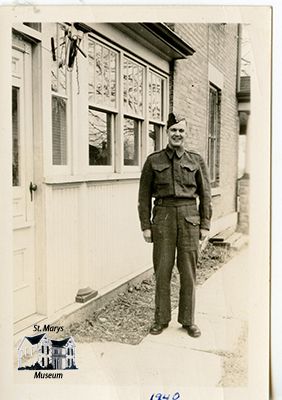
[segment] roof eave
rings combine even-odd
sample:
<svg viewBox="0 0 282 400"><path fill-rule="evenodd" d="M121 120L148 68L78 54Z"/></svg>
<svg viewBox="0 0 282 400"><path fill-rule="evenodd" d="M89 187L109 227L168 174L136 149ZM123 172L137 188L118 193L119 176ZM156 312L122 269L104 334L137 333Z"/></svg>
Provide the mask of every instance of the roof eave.
<svg viewBox="0 0 282 400"><path fill-rule="evenodd" d="M131 36L136 40L150 48L157 50L163 57L169 61L175 59L183 59L194 54L195 50L185 41L167 26L163 23L112 23L116 28ZM95 28L85 23L77 23L73 24L79 29L86 33L91 31Z"/></svg>
<svg viewBox="0 0 282 400"><path fill-rule="evenodd" d="M163 23L140 23L140 25L144 27L160 40L173 49L179 56L174 58L185 58L192 55L196 52L192 47L173 31L167 26Z"/></svg>

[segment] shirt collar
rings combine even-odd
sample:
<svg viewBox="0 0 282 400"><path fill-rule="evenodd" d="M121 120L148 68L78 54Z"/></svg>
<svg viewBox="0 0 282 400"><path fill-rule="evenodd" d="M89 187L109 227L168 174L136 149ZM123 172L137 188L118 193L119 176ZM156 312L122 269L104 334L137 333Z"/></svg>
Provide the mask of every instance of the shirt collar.
<svg viewBox="0 0 282 400"><path fill-rule="evenodd" d="M176 154L178 158L181 158L183 156L185 149L184 151L184 147L180 147L175 150L176 149L172 149L169 145L167 145L166 150L167 156L168 154L169 159L172 159L174 154Z"/></svg>

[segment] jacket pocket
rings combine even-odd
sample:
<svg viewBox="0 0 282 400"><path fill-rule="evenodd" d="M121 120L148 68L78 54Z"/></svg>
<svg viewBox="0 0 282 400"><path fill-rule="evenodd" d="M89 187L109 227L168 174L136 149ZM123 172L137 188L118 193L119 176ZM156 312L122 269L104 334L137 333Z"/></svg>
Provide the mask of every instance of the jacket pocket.
<svg viewBox="0 0 282 400"><path fill-rule="evenodd" d="M199 245L200 233L200 216L196 216L192 215L194 216L185 216L184 219L183 240L185 243L185 247L189 250L197 250Z"/></svg>
<svg viewBox="0 0 282 400"><path fill-rule="evenodd" d="M186 216L185 219L188 223L194 226L199 226L200 224L200 217L198 216Z"/></svg>
<svg viewBox="0 0 282 400"><path fill-rule="evenodd" d="M157 225L163 222L167 221L168 215L168 214L165 208L164 207L160 207L156 206L153 208L152 225Z"/></svg>
<svg viewBox="0 0 282 400"><path fill-rule="evenodd" d="M171 165L169 164L157 164L152 166L154 172L155 178L155 183L158 185L169 184L171 180Z"/></svg>
<svg viewBox="0 0 282 400"><path fill-rule="evenodd" d="M197 170L197 166L191 163L183 163L182 165L181 163L182 176L182 180L183 184L190 185L196 184L195 183L195 175Z"/></svg>
<svg viewBox="0 0 282 400"><path fill-rule="evenodd" d="M190 171L195 171L197 169L197 165L193 163L189 162L182 162L181 165L181 167L189 170Z"/></svg>

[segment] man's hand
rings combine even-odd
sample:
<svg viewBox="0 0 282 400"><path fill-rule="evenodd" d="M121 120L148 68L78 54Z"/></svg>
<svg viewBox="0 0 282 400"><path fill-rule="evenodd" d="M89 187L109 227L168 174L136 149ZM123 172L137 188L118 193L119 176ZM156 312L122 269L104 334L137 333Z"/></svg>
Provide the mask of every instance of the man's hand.
<svg viewBox="0 0 282 400"><path fill-rule="evenodd" d="M208 243L209 231L204 229L200 229L200 253L205 249Z"/></svg>
<svg viewBox="0 0 282 400"><path fill-rule="evenodd" d="M209 234L209 231L205 229L200 229L200 240L203 241L208 238Z"/></svg>
<svg viewBox="0 0 282 400"><path fill-rule="evenodd" d="M152 236L151 229L146 229L143 231L143 235L144 239L147 243L151 243L152 241Z"/></svg>

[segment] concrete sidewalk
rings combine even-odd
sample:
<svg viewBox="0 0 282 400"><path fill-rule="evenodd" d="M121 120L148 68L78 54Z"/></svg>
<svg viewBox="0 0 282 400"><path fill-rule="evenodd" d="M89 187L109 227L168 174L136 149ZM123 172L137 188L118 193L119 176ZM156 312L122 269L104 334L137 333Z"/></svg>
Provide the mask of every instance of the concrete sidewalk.
<svg viewBox="0 0 282 400"><path fill-rule="evenodd" d="M196 302L197 317L196 321L202 332L202 337L195 339L189 337L184 329L176 322L178 309L174 310L171 325L160 335L154 336L148 335L139 345L135 346L111 342L77 343L77 364L80 370L64 371L64 377L60 384L86 384L92 394L98 394L102 390L103 396L96 396L92 398L117 399L127 400L136 399L150 399L153 393L171 394L170 400L175 392L180 392L181 399L217 399L226 398L226 389L220 387L219 383L223 375L223 352L234 352L243 325L246 326L248 319L248 249L244 249L197 289ZM16 383L27 382L27 375L31 376L30 371L22 371L16 374ZM244 399L244 389L242 395L237 398ZM32 375L31 380L35 382Z"/></svg>

